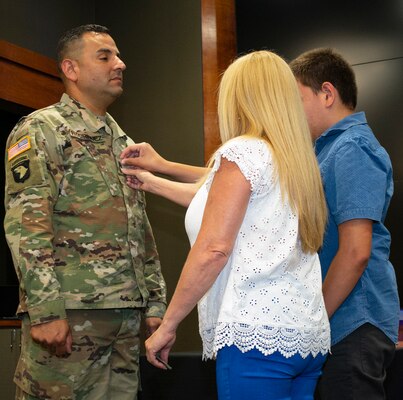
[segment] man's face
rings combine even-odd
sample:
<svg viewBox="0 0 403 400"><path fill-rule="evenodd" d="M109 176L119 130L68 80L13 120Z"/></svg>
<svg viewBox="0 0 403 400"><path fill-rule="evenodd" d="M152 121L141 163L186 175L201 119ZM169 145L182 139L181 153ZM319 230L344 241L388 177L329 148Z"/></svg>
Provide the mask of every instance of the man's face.
<svg viewBox="0 0 403 400"><path fill-rule="evenodd" d="M127 68L120 58L119 52L113 39L107 34L88 32L83 35L82 40L82 46L78 52L77 63L78 68L77 73L77 88L86 96L96 102L100 102L104 101L110 104L123 93L123 71Z"/></svg>
<svg viewBox="0 0 403 400"><path fill-rule="evenodd" d="M304 85L298 81L298 85L305 112L310 130L312 139L316 139L326 130L323 116L324 109L324 105L322 101L320 92L316 94L310 87Z"/></svg>

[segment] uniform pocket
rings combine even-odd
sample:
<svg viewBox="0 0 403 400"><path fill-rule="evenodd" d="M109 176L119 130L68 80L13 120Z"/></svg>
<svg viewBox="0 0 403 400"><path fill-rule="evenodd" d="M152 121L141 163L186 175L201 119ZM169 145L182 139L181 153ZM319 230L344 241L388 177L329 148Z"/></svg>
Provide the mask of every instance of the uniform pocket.
<svg viewBox="0 0 403 400"><path fill-rule="evenodd" d="M21 355L15 373L14 382L20 387L22 391L31 395L37 398L46 399L61 399L68 400L73 399L73 382L70 377L71 374L63 372L62 366L64 362L64 358L58 358L49 354L46 350L32 340L30 336L30 329L29 318L25 317L23 321L22 332L23 332L22 339Z"/></svg>
<svg viewBox="0 0 403 400"><path fill-rule="evenodd" d="M55 212L69 212L77 214L87 209L101 204L111 197L111 193L107 184L95 161L90 157L82 154L79 162L72 165L66 170L62 181L60 185L59 196L54 208Z"/></svg>

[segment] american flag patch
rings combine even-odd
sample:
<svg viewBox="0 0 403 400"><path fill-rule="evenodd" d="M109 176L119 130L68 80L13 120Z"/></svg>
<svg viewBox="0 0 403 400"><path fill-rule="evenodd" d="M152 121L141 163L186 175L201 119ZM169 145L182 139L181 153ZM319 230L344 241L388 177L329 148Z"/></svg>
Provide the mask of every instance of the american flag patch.
<svg viewBox="0 0 403 400"><path fill-rule="evenodd" d="M9 148L8 151L8 161L9 161L18 155L30 149L31 145L29 136L25 136L16 143Z"/></svg>

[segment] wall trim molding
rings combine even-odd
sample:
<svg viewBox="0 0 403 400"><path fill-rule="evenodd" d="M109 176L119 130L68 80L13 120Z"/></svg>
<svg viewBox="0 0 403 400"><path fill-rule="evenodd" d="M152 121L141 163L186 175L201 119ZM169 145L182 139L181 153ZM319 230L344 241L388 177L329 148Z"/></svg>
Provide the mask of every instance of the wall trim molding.
<svg viewBox="0 0 403 400"><path fill-rule="evenodd" d="M64 90L62 82L59 76L55 60L0 39L0 99L4 101L9 102L32 109L38 109L49 105L58 102Z"/></svg>

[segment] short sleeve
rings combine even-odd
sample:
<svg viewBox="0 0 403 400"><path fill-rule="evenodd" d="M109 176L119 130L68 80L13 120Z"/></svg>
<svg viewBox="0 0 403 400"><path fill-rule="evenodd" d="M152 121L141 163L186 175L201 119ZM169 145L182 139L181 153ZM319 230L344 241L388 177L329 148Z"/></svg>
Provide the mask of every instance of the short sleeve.
<svg viewBox="0 0 403 400"><path fill-rule="evenodd" d="M236 163L242 173L249 182L251 186L252 197L260 196L268 191L272 182L272 170L273 170L271 153L268 145L263 139L243 138L236 138L225 143L216 153L213 168L207 180L207 188L211 185L215 172L219 169L222 156L229 161Z"/></svg>
<svg viewBox="0 0 403 400"><path fill-rule="evenodd" d="M329 207L338 225L346 221L353 219L370 219L376 221L381 221L388 182L388 177L391 172L391 168L389 158L383 148L372 149L369 144L351 140L346 143L340 148L335 157L331 175L325 181L325 190L336 194L333 196L328 196Z"/></svg>

